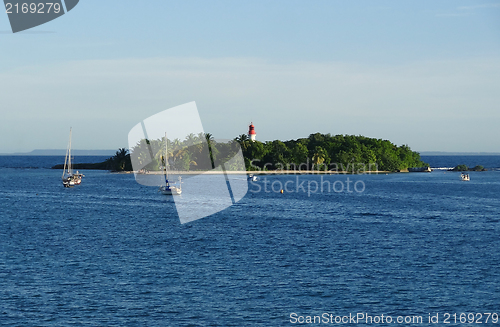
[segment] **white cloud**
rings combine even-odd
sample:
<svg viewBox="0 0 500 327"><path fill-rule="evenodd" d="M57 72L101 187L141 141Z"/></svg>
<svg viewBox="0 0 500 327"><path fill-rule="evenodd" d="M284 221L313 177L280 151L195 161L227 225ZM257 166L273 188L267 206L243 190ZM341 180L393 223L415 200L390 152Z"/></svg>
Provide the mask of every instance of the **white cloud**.
<svg viewBox="0 0 500 327"><path fill-rule="evenodd" d="M439 17L464 17L472 15L469 13L444 13L442 14L437 14L434 16Z"/></svg>
<svg viewBox="0 0 500 327"><path fill-rule="evenodd" d="M494 8L500 8L500 4L498 3L489 3L485 4L481 4L469 6L461 6L456 9L460 10L473 10L477 9Z"/></svg>
<svg viewBox="0 0 500 327"><path fill-rule="evenodd" d="M500 4L498 3L488 3L486 4L481 4L469 6L463 6L457 7L455 11L453 12L444 13L440 13L435 15L437 17L466 17L470 16L475 15L477 10L482 9L489 9L496 8L500 9Z"/></svg>

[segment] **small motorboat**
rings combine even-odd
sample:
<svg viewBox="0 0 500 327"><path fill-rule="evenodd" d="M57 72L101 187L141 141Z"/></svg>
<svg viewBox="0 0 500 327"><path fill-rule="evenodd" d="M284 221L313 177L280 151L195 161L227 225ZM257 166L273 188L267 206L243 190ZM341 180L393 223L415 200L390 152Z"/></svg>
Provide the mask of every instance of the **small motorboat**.
<svg viewBox="0 0 500 327"><path fill-rule="evenodd" d="M461 176L461 180L464 181L470 181L470 175L468 174L462 173Z"/></svg>

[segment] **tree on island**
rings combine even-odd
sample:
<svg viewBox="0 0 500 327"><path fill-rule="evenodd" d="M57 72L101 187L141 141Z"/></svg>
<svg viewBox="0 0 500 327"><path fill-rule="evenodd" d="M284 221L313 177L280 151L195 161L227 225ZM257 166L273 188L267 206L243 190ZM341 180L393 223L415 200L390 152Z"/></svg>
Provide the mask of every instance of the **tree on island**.
<svg viewBox="0 0 500 327"><path fill-rule="evenodd" d="M469 169L467 165L463 164L459 165L458 165L452 170L457 171L468 171Z"/></svg>
<svg viewBox="0 0 500 327"><path fill-rule="evenodd" d="M131 171L132 169L132 165L131 163L129 150L128 150L124 148L120 148L115 154L113 157L107 159L104 163L106 163L108 168L106 169L113 171Z"/></svg>
<svg viewBox="0 0 500 327"><path fill-rule="evenodd" d="M321 169L333 169L353 171L359 171L362 167L368 170L399 171L415 167L429 167L427 163L421 161L419 153L412 151L408 145L397 146L386 140L350 135L337 135L314 133L307 138L285 141L253 142L242 136L235 138L241 145L247 170L267 169L272 170L287 167L298 167L302 170Z"/></svg>
<svg viewBox="0 0 500 327"><path fill-rule="evenodd" d="M456 171L486 171L486 170L483 166L479 165L474 166L476 167L470 168L466 165L464 164L460 164L462 165L457 165L456 167L451 170Z"/></svg>

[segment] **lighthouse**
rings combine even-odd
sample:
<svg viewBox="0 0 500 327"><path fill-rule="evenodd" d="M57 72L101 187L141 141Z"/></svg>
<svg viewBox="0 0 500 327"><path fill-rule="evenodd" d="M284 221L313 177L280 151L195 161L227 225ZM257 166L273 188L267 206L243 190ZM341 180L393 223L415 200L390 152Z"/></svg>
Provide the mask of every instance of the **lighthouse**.
<svg viewBox="0 0 500 327"><path fill-rule="evenodd" d="M256 134L253 123L252 122L249 126L249 128L248 135L252 142L254 142L256 137Z"/></svg>

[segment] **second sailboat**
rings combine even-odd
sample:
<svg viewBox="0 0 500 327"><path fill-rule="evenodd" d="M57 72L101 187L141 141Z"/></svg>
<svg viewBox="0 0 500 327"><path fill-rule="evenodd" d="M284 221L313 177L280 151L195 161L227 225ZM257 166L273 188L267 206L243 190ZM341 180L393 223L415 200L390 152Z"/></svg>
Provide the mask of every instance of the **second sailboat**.
<svg viewBox="0 0 500 327"><path fill-rule="evenodd" d="M165 185L160 187L159 189L162 194L167 195L179 195L182 193L181 186L177 187L170 184L168 177L168 141L166 133L165 134L165 154L163 157L163 168L165 181Z"/></svg>

